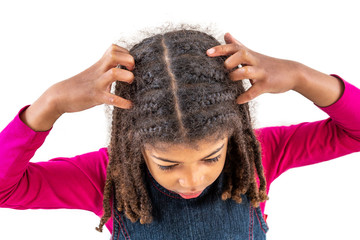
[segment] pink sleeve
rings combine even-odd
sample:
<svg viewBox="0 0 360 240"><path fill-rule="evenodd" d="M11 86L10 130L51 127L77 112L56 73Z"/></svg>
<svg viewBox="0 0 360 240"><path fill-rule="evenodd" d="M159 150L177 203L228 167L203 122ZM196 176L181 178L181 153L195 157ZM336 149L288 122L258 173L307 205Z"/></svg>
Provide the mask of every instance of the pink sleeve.
<svg viewBox="0 0 360 240"><path fill-rule="evenodd" d="M37 150L43 143L51 130L40 132L34 131L21 121L19 114L26 109L29 105L21 109L18 114L3 130L0 134L0 207L18 209L55 209L59 208L88 210L98 215L102 214L103 189L106 176L106 168L108 160L106 147L97 151L88 153L70 158L61 157L55 158L45 162L29 162Z"/></svg>
<svg viewBox="0 0 360 240"><path fill-rule="evenodd" d="M332 75L344 82L345 88L343 94L336 102L329 106L325 107L320 107L315 104L314 105L326 113L331 117L323 120L312 122L304 122L297 125L268 127L254 130L261 144L263 160L263 165L269 190L270 183L287 170L291 168L299 167L318 163L340 157L347 154L360 151L360 112L358 107L360 102L360 89L345 81L336 75Z"/></svg>
<svg viewBox="0 0 360 240"><path fill-rule="evenodd" d="M357 109L360 102L360 89L347 82L336 75L331 75L343 81L345 87L342 96L336 102L329 106L325 107L320 107L315 104L314 105L329 115L329 118L323 120L312 122L304 122L296 125L267 127L254 130L262 150L262 159L265 177L267 182L267 192L269 192L270 185L274 180L288 169L319 163L340 157L351 153L360 151L360 111ZM261 202L260 205L263 215L266 202ZM268 216L264 215L265 219Z"/></svg>

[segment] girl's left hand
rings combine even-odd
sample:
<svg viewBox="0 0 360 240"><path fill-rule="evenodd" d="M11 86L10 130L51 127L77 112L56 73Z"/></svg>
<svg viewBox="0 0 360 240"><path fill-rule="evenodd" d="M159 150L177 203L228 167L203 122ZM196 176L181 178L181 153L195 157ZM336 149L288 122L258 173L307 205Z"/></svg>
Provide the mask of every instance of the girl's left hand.
<svg viewBox="0 0 360 240"><path fill-rule="evenodd" d="M237 103L242 104L251 100L264 93L282 93L294 89L297 85L299 81L299 76L298 72L300 63L294 61L279 59L260 54L249 49L233 37L230 33L226 33L224 37L226 44L224 45L219 45L207 50L207 54L211 57L232 55L225 60L225 68L231 70L238 66L238 68L230 72L229 76L231 80L235 81L247 79L251 82L251 87L237 98Z"/></svg>

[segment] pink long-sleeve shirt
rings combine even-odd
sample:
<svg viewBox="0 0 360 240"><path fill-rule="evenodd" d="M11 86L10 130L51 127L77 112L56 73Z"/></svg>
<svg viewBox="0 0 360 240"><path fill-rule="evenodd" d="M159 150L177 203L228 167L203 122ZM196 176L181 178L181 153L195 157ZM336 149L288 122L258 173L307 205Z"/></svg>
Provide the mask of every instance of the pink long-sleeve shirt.
<svg viewBox="0 0 360 240"><path fill-rule="evenodd" d="M51 129L43 132L36 132L22 122L19 116L29 105L21 109L14 119L6 126L0 134L0 207L16 209L56 209L60 208L88 210L101 217L103 213L102 205L104 184L106 177L106 169L108 162L107 148L101 148L97 151L87 153L68 158L55 158L45 162L29 162L37 150L44 142ZM322 107L315 105L330 116L326 119L313 122L304 122L296 125L267 127L254 129L256 135L261 145L262 151L262 159L268 190L273 181L288 169L317 163L340 157L347 154L360 151L360 112L357 107L360 102L360 89L347 82L339 77L334 75L344 82L345 88L341 97L330 106ZM112 234L113 217L105 225ZM260 206L263 214L265 205L261 202Z"/></svg>

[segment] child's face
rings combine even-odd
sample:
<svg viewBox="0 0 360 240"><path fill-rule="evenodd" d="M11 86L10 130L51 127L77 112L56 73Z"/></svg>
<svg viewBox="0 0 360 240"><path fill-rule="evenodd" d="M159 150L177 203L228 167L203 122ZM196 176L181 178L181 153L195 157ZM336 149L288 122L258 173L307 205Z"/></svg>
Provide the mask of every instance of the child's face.
<svg viewBox="0 0 360 240"><path fill-rule="evenodd" d="M199 148L196 149L180 145L161 144L161 149L152 147L146 145L142 151L145 161L150 172L156 181L165 188L181 195L182 197L187 199L199 196L202 191L216 180L222 171L225 163L227 149L228 137L224 137L223 139L213 142L200 141L198 144ZM168 162L163 160L175 161L179 163Z"/></svg>

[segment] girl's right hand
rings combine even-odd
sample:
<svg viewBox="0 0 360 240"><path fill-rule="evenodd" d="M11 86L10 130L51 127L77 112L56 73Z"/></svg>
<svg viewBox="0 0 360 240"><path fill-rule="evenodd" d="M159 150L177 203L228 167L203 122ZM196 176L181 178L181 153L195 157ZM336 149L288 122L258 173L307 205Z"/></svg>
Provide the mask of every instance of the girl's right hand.
<svg viewBox="0 0 360 240"><path fill-rule="evenodd" d="M47 92L48 96L51 96L56 112L60 115L64 113L77 112L85 110L101 104L113 105L120 108L128 109L132 107L132 102L123 98L110 93L112 83L116 81L122 81L130 84L133 82L134 76L130 71L134 69L135 66L134 59L127 50L119 46L112 44L107 50L100 60L84 71L66 80L57 83L50 87ZM125 67L129 70L122 69L115 67L119 64Z"/></svg>

